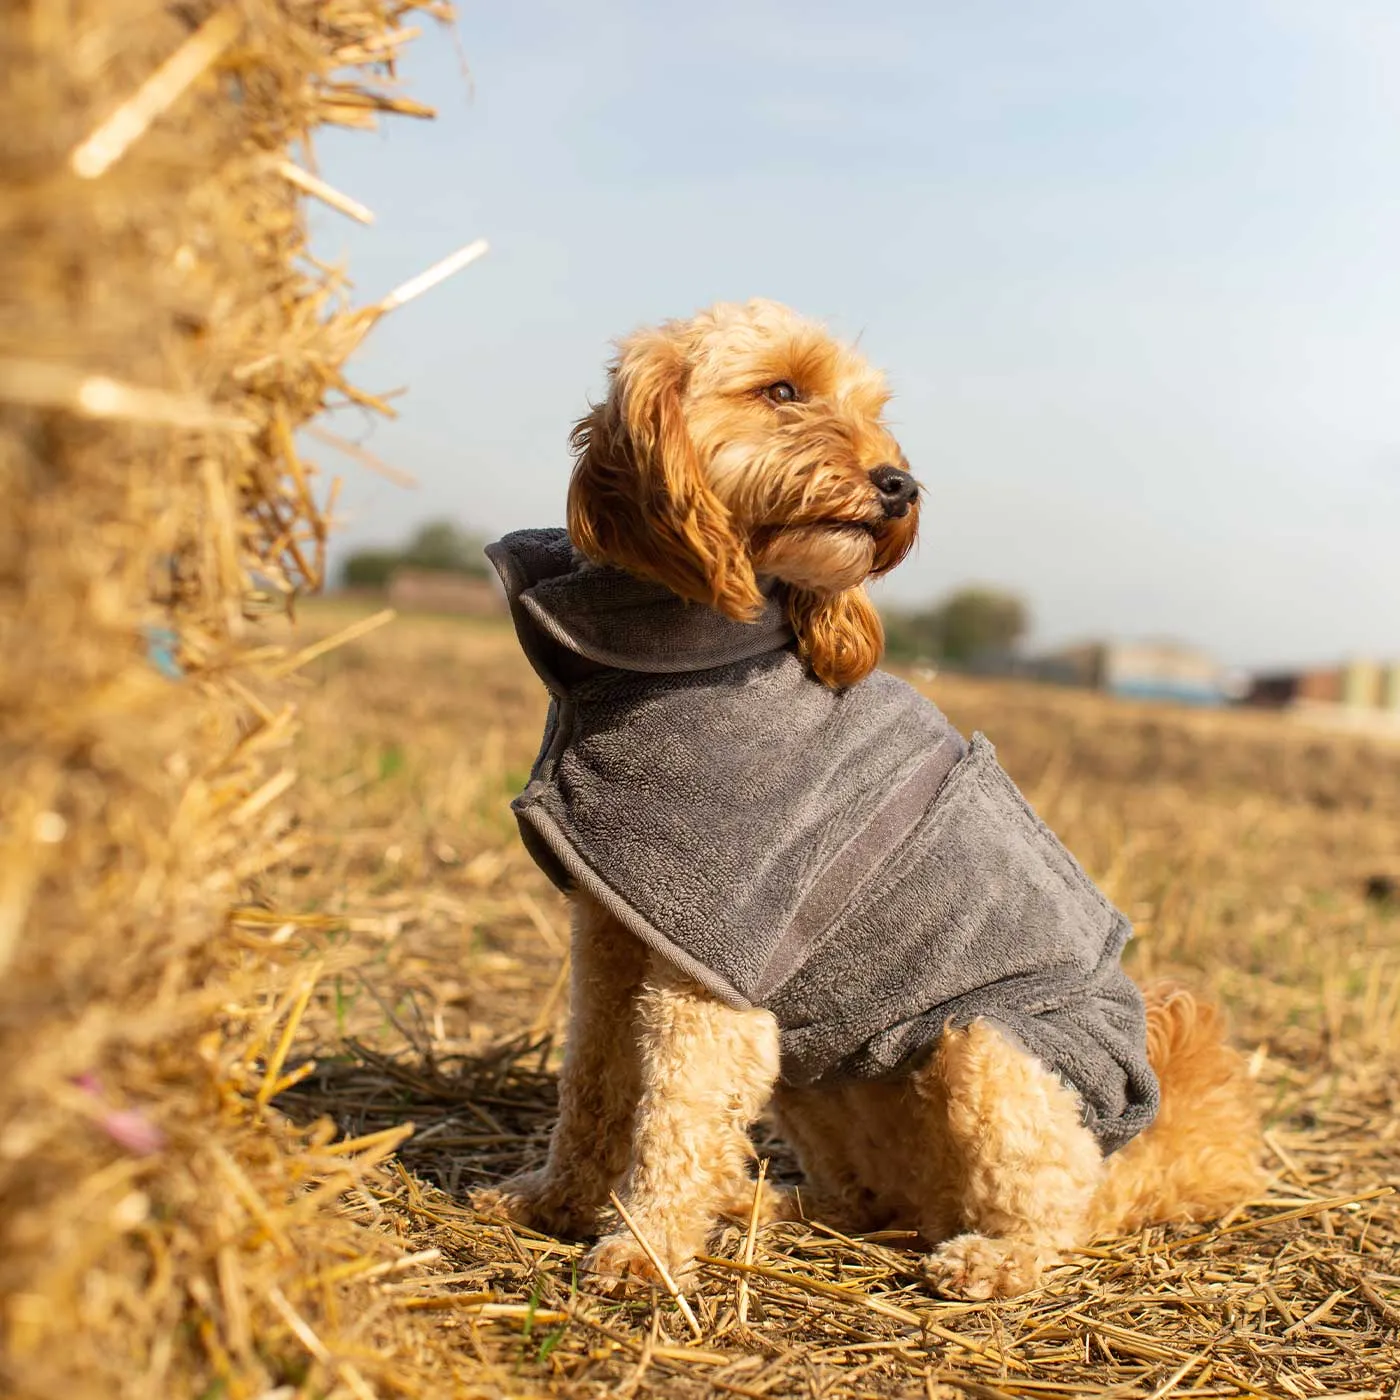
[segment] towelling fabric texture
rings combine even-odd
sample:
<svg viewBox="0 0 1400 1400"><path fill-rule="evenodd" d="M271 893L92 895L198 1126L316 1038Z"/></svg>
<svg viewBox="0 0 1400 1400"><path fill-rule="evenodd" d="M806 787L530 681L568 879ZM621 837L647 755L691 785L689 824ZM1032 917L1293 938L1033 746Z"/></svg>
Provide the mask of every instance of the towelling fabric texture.
<svg viewBox="0 0 1400 1400"><path fill-rule="evenodd" d="M774 585L756 622L739 623L618 570L581 560L562 529L510 533L486 550L505 587L521 645L552 696L543 741L527 786L512 805L530 853L561 890L585 890L644 942L729 1005L768 1008L780 1026L783 1080L797 1086L844 1078L890 1078L912 1069L947 1027L989 1018L1077 1090L1088 1125L1108 1153L1148 1126L1159 1094L1146 1056L1144 1003L1119 961L1131 929L1024 801L981 734L967 744L938 708L911 687L882 671L841 692L814 681L800 660Z"/></svg>

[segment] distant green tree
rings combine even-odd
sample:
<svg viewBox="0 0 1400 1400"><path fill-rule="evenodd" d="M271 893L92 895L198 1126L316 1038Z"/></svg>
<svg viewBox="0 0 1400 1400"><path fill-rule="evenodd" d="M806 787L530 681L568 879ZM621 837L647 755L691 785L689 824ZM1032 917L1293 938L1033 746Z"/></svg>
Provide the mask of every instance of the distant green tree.
<svg viewBox="0 0 1400 1400"><path fill-rule="evenodd" d="M358 550L346 558L341 569L342 582L346 587L383 589L387 586L390 576L400 562L399 552L375 549Z"/></svg>
<svg viewBox="0 0 1400 1400"><path fill-rule="evenodd" d="M934 606L915 610L891 609L884 614L887 654L893 661L911 662L939 660L964 665L994 653L1010 651L1028 631L1029 617L1025 603L1015 594L987 587L968 587L956 591Z"/></svg>
<svg viewBox="0 0 1400 1400"><path fill-rule="evenodd" d="M483 554L485 541L479 536L447 520L434 520L426 523L420 527L402 552L402 563L408 567L483 577L489 574L489 565Z"/></svg>
<svg viewBox="0 0 1400 1400"><path fill-rule="evenodd" d="M951 595L942 606L942 656L946 660L965 664L991 652L1004 652L1012 649L1028 630L1029 616L1025 603L1015 595L990 588L973 587L960 590Z"/></svg>
<svg viewBox="0 0 1400 1400"><path fill-rule="evenodd" d="M941 610L935 607L914 611L888 609L883 614L886 642L886 655L890 660L910 664L932 661L941 657L943 649L943 631Z"/></svg>
<svg viewBox="0 0 1400 1400"><path fill-rule="evenodd" d="M483 554L484 542L481 537L449 520L432 520L420 526L404 547L396 549L370 548L354 552L345 559L341 571L343 585L349 587L385 589L394 571L401 568L454 573L475 577L490 577L489 565Z"/></svg>

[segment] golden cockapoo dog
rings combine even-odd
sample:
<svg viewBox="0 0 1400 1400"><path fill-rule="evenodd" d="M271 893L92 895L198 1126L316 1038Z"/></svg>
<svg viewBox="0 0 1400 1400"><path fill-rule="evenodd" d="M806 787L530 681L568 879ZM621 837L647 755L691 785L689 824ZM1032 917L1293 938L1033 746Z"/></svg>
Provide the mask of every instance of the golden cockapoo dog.
<svg viewBox="0 0 1400 1400"><path fill-rule="evenodd" d="M569 1237L595 1233L615 1187L639 1230L683 1281L721 1216L748 1216L753 1199L751 1123L770 1106L806 1173L802 1210L847 1230L910 1228L934 1248L925 1265L935 1288L970 1298L1006 1297L1032 1288L1062 1251L1154 1221L1207 1219L1243 1201L1256 1188L1258 1131L1246 1064L1224 1041L1217 1013L1181 989L1147 991L1148 1055L1162 1092L1154 1124L1106 1160L1071 1088L988 1021L949 1031L908 1077L793 1089L779 1082L779 1029L767 1010L733 1010L649 951L597 902L579 891L574 906L571 1023L560 1083L560 1109L545 1167L475 1196L476 1208ZM577 550L740 620L755 615L761 577L784 581L787 613L810 672L829 688L853 685L876 668L884 637L863 582L896 566L914 542L920 507L903 453L882 417L889 396L882 376L820 328L775 304L755 300L638 333L622 342L605 401L576 426L567 524ZM650 1282L655 1270L628 1229L601 1238L585 1265L603 1279ZM792 1193L768 1187L762 1206L767 1220L795 1214Z"/></svg>

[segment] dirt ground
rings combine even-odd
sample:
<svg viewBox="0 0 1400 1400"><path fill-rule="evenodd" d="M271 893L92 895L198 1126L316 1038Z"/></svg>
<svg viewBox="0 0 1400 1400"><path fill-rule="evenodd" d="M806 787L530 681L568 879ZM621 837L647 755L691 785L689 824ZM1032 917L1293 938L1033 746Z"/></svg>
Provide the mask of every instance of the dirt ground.
<svg viewBox="0 0 1400 1400"><path fill-rule="evenodd" d="M774 1226L758 1235L754 1273L735 1268L743 1232L725 1231L695 1303L698 1341L668 1298L614 1305L589 1296L574 1277L578 1246L475 1220L464 1192L540 1159L548 1130L568 965L565 905L521 850L507 803L522 785L538 743L545 696L504 624L410 616L330 653L302 672L298 852L263 887L268 906L297 913L328 969L304 1021L299 1050L318 1066L283 1105L297 1119L325 1114L349 1137L413 1121L392 1176L343 1207L373 1214L431 1256L422 1278L385 1282L428 1326L453 1329L492 1393L821 1395L1400 1396L1400 1212L1390 1191L1400 1176L1400 746L1309 731L1278 715L1178 711L1049 688L941 676L919 682L965 732L984 731L1027 796L1137 928L1128 963L1137 976L1176 974L1226 1003L1237 1040L1255 1057L1269 1126L1271 1187L1216 1230L1161 1229L1085 1252L1030 1298L1006 1304L950 1304L928 1294L897 1239L849 1240L819 1225ZM333 632L361 614L324 602L301 621L302 639ZM792 1170L781 1146L760 1132L759 1149L779 1175Z"/></svg>

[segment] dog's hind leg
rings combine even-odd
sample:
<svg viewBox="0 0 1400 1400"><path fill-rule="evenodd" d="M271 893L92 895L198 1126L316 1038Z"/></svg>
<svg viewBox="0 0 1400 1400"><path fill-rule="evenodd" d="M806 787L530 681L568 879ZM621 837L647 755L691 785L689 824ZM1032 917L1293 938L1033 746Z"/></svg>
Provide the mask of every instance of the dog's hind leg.
<svg viewBox="0 0 1400 1400"><path fill-rule="evenodd" d="M642 1090L634 1125L631 1165L621 1198L636 1227L678 1282L684 1282L695 1255L702 1251L719 1217L753 1198L747 1169L754 1155L748 1129L770 1100L779 1072L778 1029L768 1011L731 1009L656 959L639 1000ZM585 1268L616 1286L657 1281L656 1270L627 1226L600 1241L586 1260Z"/></svg>
<svg viewBox="0 0 1400 1400"><path fill-rule="evenodd" d="M1092 1235L1123 1233L1153 1222L1210 1220L1247 1200L1262 1188L1262 1129L1253 1078L1244 1057L1227 1043L1221 1011L1182 988L1160 983L1145 989L1149 1058L1161 1087L1161 1105L1154 1123L1108 1160L1106 1178L1091 1211Z"/></svg>
<svg viewBox="0 0 1400 1400"><path fill-rule="evenodd" d="M951 1160L956 1177L957 1213L966 1232L948 1240L924 1260L931 1283L944 1292L973 1299L1014 1296L1037 1287L1043 1270L1059 1261L1059 1251L1087 1242L1089 1209L1105 1172L1097 1140L1082 1123L1078 1098L1047 1068L986 1022L974 1022L967 1030L946 1033L931 1064L919 1072L933 1111L945 1113Z"/></svg>
<svg viewBox="0 0 1400 1400"><path fill-rule="evenodd" d="M627 1168L633 1121L640 1089L636 1005L647 963L647 950L597 903L581 895L574 901L572 942L570 1021L559 1085L559 1112L544 1167L472 1194L472 1204L481 1215L503 1215L536 1229L571 1237L591 1235L610 1192Z"/></svg>

